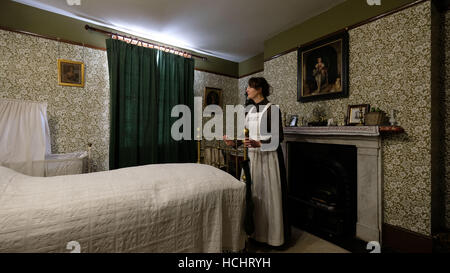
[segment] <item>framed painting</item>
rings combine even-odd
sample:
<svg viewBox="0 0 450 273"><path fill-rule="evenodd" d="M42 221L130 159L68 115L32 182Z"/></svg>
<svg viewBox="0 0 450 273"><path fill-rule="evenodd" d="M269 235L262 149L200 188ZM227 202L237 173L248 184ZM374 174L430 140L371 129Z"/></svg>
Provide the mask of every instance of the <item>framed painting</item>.
<svg viewBox="0 0 450 273"><path fill-rule="evenodd" d="M84 63L80 62L72 61L68 60L58 59L58 84L64 86L84 87Z"/></svg>
<svg viewBox="0 0 450 273"><path fill-rule="evenodd" d="M221 107L223 106L222 97L222 91L221 89L209 87L205 87L203 106L205 107L209 105L217 105Z"/></svg>
<svg viewBox="0 0 450 273"><path fill-rule="evenodd" d="M337 98L348 97L348 56L349 52L348 37L347 31L325 38L304 46L301 46L298 50L298 81L297 100L301 102L307 102L319 100L333 99Z"/></svg>

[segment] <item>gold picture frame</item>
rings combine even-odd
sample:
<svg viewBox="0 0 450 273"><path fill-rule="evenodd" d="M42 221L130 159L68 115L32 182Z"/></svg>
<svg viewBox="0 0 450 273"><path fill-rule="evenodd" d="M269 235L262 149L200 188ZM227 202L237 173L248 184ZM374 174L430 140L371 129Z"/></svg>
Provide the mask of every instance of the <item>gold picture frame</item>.
<svg viewBox="0 0 450 273"><path fill-rule="evenodd" d="M369 104L362 104L358 105L350 105L349 104L347 113L348 119L348 125L354 125L363 124L365 115L369 112L370 106Z"/></svg>
<svg viewBox="0 0 450 273"><path fill-rule="evenodd" d="M209 87L205 87L204 95L203 100L203 106L205 107L209 105L217 105L221 107L222 107L223 102L222 99L222 90L218 88Z"/></svg>
<svg viewBox="0 0 450 273"><path fill-rule="evenodd" d="M84 87L84 63L70 60L58 59L58 84L63 86Z"/></svg>
<svg viewBox="0 0 450 273"><path fill-rule="evenodd" d="M314 101L348 97L348 82L349 60L349 36L346 30L335 35L326 37L311 43L306 44L298 48L298 72L297 100L303 103Z"/></svg>

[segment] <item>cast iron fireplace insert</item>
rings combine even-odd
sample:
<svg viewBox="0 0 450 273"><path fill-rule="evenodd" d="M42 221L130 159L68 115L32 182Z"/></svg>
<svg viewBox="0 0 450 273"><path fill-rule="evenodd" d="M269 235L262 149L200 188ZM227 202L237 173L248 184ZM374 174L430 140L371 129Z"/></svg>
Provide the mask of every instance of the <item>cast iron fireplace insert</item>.
<svg viewBox="0 0 450 273"><path fill-rule="evenodd" d="M356 233L357 206L356 202L357 184L357 146L329 144L322 144L302 142L287 142L288 156L287 160L288 166L288 185L289 207L289 216L292 224L299 228L322 237L339 239L354 238Z"/></svg>

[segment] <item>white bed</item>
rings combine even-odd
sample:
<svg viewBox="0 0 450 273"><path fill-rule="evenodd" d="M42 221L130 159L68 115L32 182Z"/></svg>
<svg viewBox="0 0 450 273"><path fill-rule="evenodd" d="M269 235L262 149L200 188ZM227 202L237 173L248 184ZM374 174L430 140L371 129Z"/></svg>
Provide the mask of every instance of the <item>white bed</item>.
<svg viewBox="0 0 450 273"><path fill-rule="evenodd" d="M65 248L68 242L77 241L81 247L81 252L207 252L240 251L244 249L245 235L242 225L245 209L245 184L219 169L210 166L198 164L162 164L143 166L88 174L48 177L30 177L0 166L0 252L71 252Z"/></svg>

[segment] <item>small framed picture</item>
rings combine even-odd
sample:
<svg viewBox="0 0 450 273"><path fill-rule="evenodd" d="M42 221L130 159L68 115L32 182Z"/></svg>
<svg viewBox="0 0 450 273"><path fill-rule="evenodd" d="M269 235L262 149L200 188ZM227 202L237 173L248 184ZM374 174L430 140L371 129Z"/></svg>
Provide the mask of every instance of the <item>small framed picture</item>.
<svg viewBox="0 0 450 273"><path fill-rule="evenodd" d="M84 63L80 62L72 61L68 60L58 59L58 84L64 86L84 87Z"/></svg>
<svg viewBox="0 0 450 273"><path fill-rule="evenodd" d="M217 88L207 87L205 88L204 97L204 107L208 106L209 105L217 105L221 107L222 107L222 90Z"/></svg>
<svg viewBox="0 0 450 273"><path fill-rule="evenodd" d="M298 115L292 115L290 119L289 126L292 127L297 127L298 119Z"/></svg>
<svg viewBox="0 0 450 273"><path fill-rule="evenodd" d="M370 104L362 104L360 105L349 105L348 107L348 111L347 115L348 117L348 125L352 125L363 124L364 122L364 118L365 114L367 114L370 108Z"/></svg>

